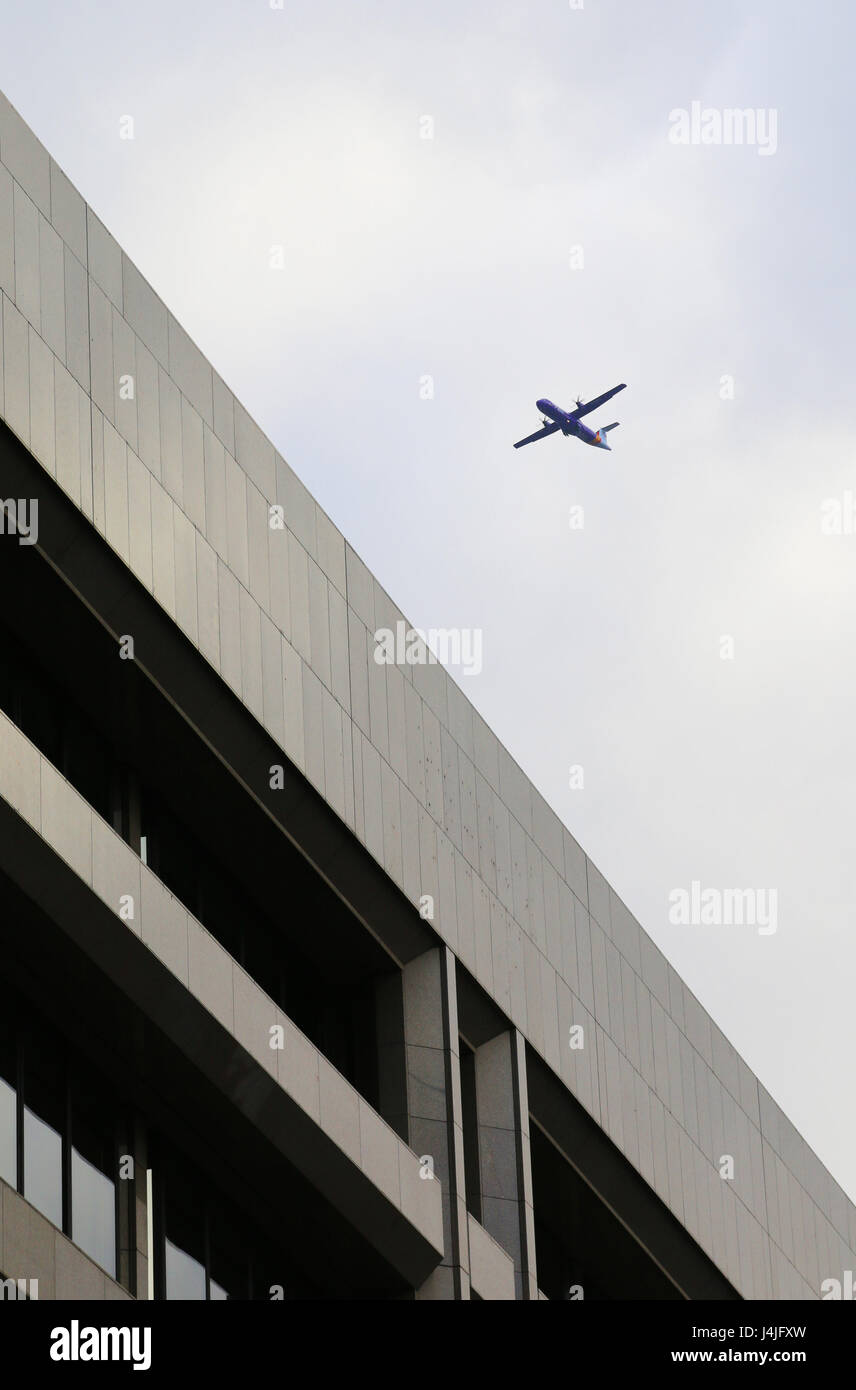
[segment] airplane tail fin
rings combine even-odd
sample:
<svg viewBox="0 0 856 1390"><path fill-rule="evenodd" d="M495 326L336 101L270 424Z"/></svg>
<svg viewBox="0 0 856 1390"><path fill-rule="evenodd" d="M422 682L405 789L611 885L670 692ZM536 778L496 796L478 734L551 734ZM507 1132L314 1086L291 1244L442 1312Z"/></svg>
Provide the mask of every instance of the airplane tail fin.
<svg viewBox="0 0 856 1390"><path fill-rule="evenodd" d="M619 422L615 422L609 425L600 427L597 431L595 437L594 442L596 446L611 451L611 447L608 443L606 437L609 432L618 426Z"/></svg>

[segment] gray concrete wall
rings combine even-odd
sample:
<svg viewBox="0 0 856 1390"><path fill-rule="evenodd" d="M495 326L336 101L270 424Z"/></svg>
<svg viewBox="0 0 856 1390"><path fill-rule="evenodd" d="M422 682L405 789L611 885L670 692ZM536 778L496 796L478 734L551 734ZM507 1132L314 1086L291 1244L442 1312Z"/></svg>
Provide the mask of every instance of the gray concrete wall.
<svg viewBox="0 0 856 1390"><path fill-rule="evenodd" d="M430 894L436 931L745 1297L817 1298L822 1280L856 1265L856 1209L440 665L380 666L373 659L373 632L404 617L5 99L0 101L0 415L413 903ZM722 1181L717 1164L723 1153L735 1157L735 1180ZM583 1025L586 1047L573 1052L567 1043L571 1024ZM269 505L283 506L287 529L269 529ZM134 377L135 399L119 398L123 376Z"/></svg>
<svg viewBox="0 0 856 1390"><path fill-rule="evenodd" d="M99 1267L48 1220L4 1181L0 1180L0 1273L8 1279L26 1280L28 1294L34 1292L39 1300L129 1300L132 1296ZM32 1280L37 1280L37 1289L32 1291Z"/></svg>

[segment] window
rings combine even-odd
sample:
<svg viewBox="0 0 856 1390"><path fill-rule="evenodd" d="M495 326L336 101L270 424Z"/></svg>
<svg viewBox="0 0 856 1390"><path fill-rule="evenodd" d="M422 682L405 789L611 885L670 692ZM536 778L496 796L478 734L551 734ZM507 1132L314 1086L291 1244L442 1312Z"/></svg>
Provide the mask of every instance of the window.
<svg viewBox="0 0 856 1390"><path fill-rule="evenodd" d="M117 1278L119 1203L126 1201L126 1226L132 1221L134 1184L118 1182L119 1145L116 1137L125 1131L125 1117L93 1068L18 995L2 989L0 998L0 1175L112 1277Z"/></svg>
<svg viewBox="0 0 856 1390"><path fill-rule="evenodd" d="M299 1288L304 1296L309 1286L282 1251L199 1169L195 1160L185 1156L162 1136L157 1136L152 1149L156 1259L155 1298L171 1300L200 1301L271 1300L271 1289L281 1289L283 1298L294 1297Z"/></svg>
<svg viewBox="0 0 856 1390"><path fill-rule="evenodd" d="M0 1179L17 1188L17 1067L14 1037L5 1019L0 1026Z"/></svg>
<svg viewBox="0 0 856 1390"><path fill-rule="evenodd" d="M116 1240L117 1197L115 1176L118 1166L118 1156L114 1130L103 1119L111 1113L109 1098L93 1091L91 1082L84 1088L80 1075L72 1077L71 1085L71 1239L114 1278L116 1273Z"/></svg>
<svg viewBox="0 0 856 1390"><path fill-rule="evenodd" d="M58 1227L63 1229L63 1134L65 1115L64 1079L62 1075L62 1063L49 1045L40 1045L34 1032L28 1039L24 1055L24 1155L23 1196Z"/></svg>

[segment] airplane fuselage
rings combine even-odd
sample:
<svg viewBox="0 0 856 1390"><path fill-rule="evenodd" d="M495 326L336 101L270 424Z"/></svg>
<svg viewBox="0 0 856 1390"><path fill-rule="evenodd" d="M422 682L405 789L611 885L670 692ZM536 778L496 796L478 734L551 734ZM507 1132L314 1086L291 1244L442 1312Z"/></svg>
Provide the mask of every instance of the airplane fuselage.
<svg viewBox="0 0 856 1390"><path fill-rule="evenodd" d="M574 420L571 416L548 399L543 398L536 401L536 408L548 419L559 426L564 436L572 436L587 444L597 447L609 448L608 444L600 435L599 431L590 430L581 420Z"/></svg>

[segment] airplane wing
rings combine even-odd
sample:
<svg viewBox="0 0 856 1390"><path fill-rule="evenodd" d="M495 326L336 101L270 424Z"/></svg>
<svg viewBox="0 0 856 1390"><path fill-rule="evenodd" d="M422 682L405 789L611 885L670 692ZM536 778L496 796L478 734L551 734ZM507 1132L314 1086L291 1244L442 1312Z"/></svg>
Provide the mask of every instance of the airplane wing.
<svg viewBox="0 0 856 1390"><path fill-rule="evenodd" d="M622 383L587 403L585 403L573 412L569 412L570 418L575 419L579 419L596 409L626 387L626 383Z"/></svg>
<svg viewBox="0 0 856 1390"><path fill-rule="evenodd" d="M548 436L561 428L557 423L552 423L540 429L529 436L515 443L513 447L516 449L530 443Z"/></svg>

